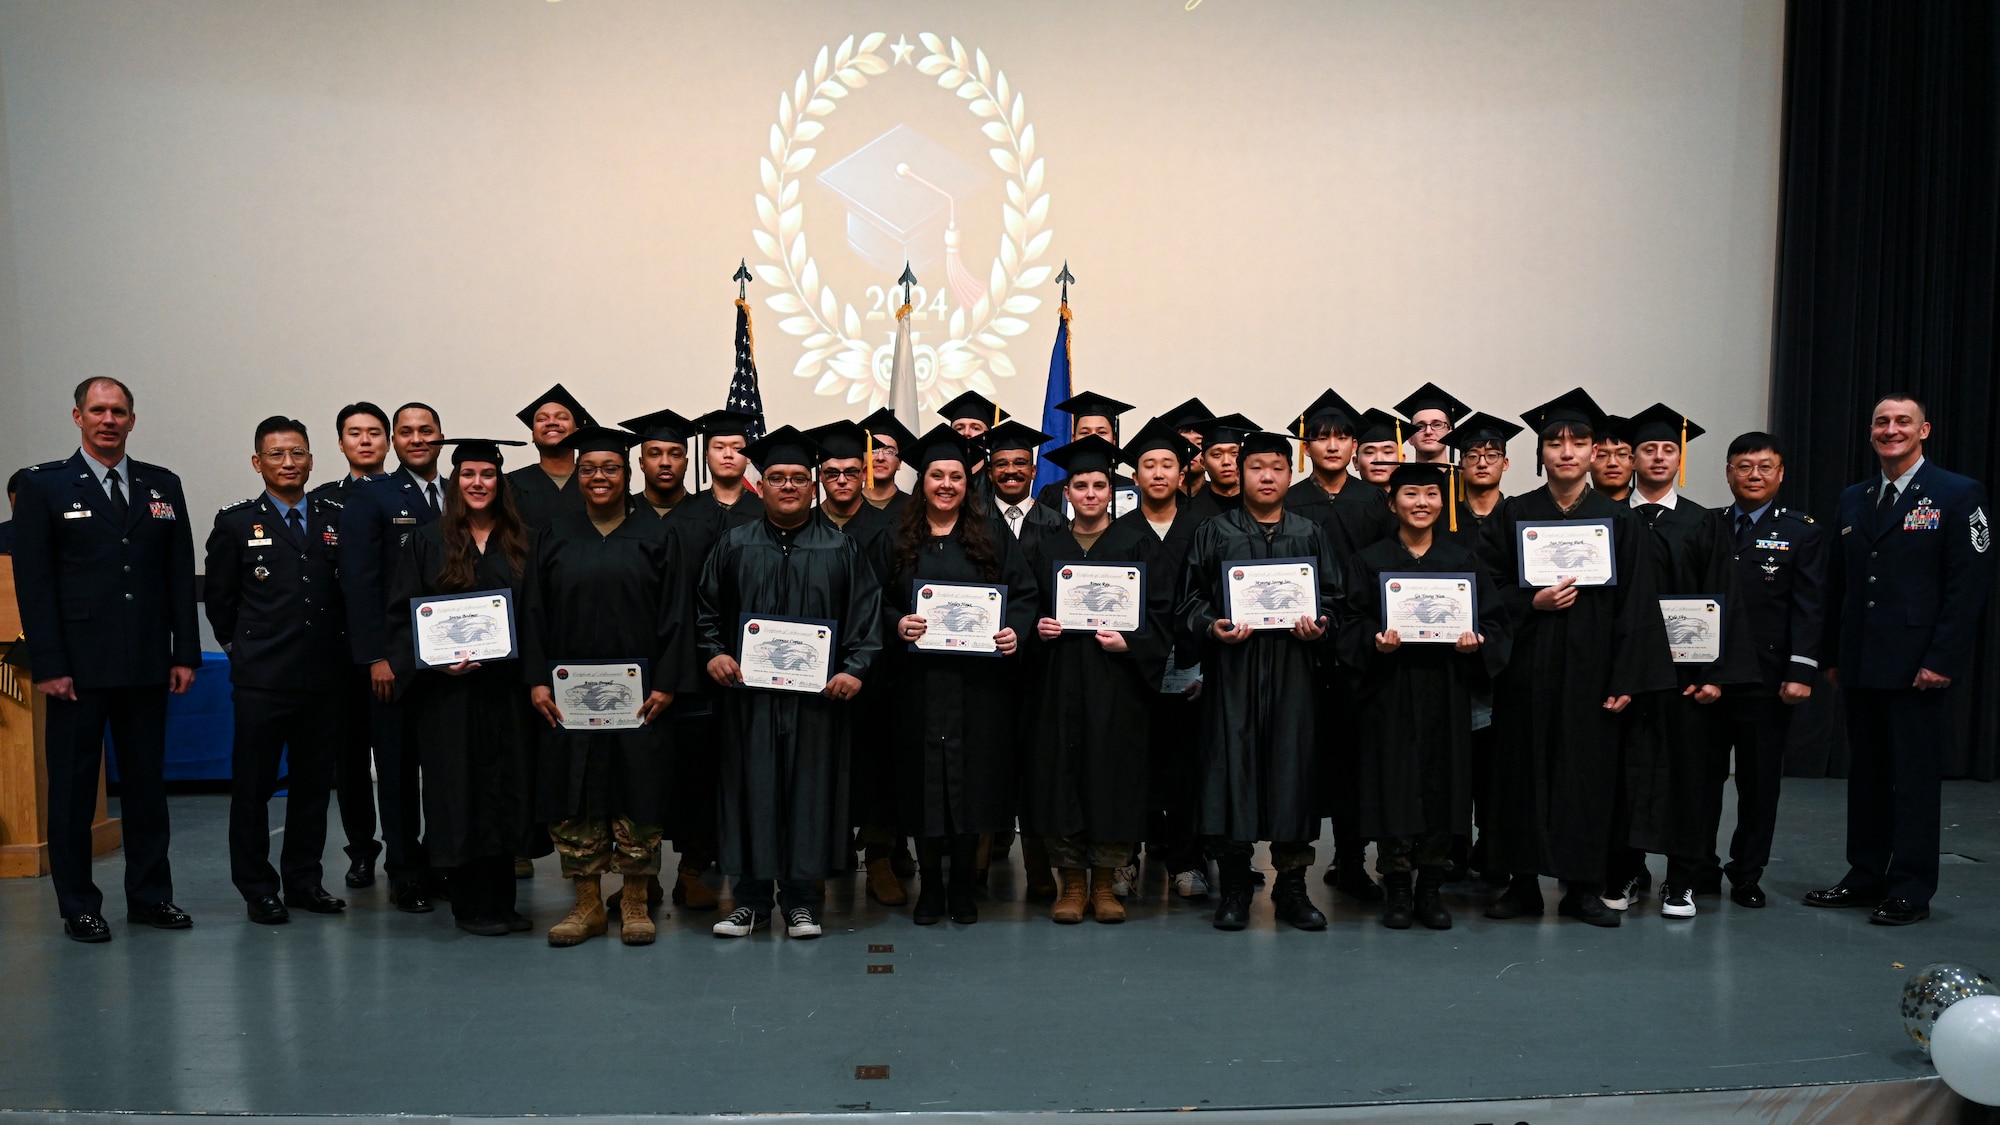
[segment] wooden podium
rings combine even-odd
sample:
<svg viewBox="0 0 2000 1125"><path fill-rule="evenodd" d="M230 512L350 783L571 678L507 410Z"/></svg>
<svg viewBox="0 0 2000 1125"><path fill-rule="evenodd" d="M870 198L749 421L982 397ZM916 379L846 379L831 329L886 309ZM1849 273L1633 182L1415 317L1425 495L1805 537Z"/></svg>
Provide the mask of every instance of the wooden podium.
<svg viewBox="0 0 2000 1125"><path fill-rule="evenodd" d="M34 690L29 672L11 663L0 663L0 877L37 877L49 874L46 758L43 751L46 734L46 699ZM0 555L0 639L0 653L10 648L10 642L21 636L11 557ZM103 770L101 766L92 832L94 856L120 847L122 836L119 820L108 817Z"/></svg>

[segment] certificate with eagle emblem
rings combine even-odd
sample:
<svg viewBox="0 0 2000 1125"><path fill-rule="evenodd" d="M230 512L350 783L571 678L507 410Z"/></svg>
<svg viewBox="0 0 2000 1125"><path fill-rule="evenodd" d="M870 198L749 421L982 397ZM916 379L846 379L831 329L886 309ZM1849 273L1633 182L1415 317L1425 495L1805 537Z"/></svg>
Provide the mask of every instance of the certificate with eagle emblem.
<svg viewBox="0 0 2000 1125"><path fill-rule="evenodd" d="M511 590L501 589L471 593L417 598L410 602L417 663L423 667L448 668L465 661L486 662L517 657Z"/></svg>
<svg viewBox="0 0 2000 1125"><path fill-rule="evenodd" d="M1005 626L1007 595L1005 587L990 584L919 581L916 585L915 614L925 619L925 633L909 645L913 651L998 656L999 652L995 637Z"/></svg>
<svg viewBox="0 0 2000 1125"><path fill-rule="evenodd" d="M1137 562L1102 564L1078 562L1057 562L1054 571L1054 619L1067 631L1088 631L1109 630L1128 633L1144 632L1145 604L1144 565Z"/></svg>
<svg viewBox="0 0 2000 1125"><path fill-rule="evenodd" d="M1224 568L1227 620L1236 625L1247 625L1256 630L1290 630L1300 618L1321 616L1318 598L1317 559L1295 558L1230 562Z"/></svg>
<svg viewBox="0 0 2000 1125"><path fill-rule="evenodd" d="M1455 644L1464 633L1479 631L1476 598L1477 579L1473 574L1460 572L1385 572L1380 575L1383 614L1382 630L1395 631L1402 642Z"/></svg>
<svg viewBox="0 0 2000 1125"><path fill-rule="evenodd" d="M1659 600L1672 660L1676 664L1704 665L1721 659L1723 630L1720 600L1716 598L1692 597L1663 597Z"/></svg>
<svg viewBox="0 0 2000 1125"><path fill-rule="evenodd" d="M743 687L814 694L823 691L833 672L837 622L825 620L742 614L739 623L739 668Z"/></svg>

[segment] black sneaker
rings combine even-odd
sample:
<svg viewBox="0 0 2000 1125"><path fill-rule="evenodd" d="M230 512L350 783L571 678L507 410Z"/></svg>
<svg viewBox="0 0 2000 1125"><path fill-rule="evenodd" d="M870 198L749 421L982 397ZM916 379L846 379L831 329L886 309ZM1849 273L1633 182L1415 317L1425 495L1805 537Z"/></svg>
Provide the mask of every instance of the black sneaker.
<svg viewBox="0 0 2000 1125"><path fill-rule="evenodd" d="M723 938L749 937L755 931L769 928L771 918L769 912L757 912L746 906L737 906L726 916L713 925L712 930L715 936Z"/></svg>
<svg viewBox="0 0 2000 1125"><path fill-rule="evenodd" d="M1667 883L1663 883L1661 889L1661 916L1673 918L1692 918L1696 916L1697 909L1693 900L1694 893L1691 887Z"/></svg>
<svg viewBox="0 0 2000 1125"><path fill-rule="evenodd" d="M823 931L812 909L805 907L795 907L786 911L786 936L795 939L813 939L822 935Z"/></svg>
<svg viewBox="0 0 2000 1125"><path fill-rule="evenodd" d="M1558 915L1570 917L1594 926L1609 928L1615 928L1621 925L1621 915L1610 909L1596 893L1585 893L1567 892L1558 904Z"/></svg>

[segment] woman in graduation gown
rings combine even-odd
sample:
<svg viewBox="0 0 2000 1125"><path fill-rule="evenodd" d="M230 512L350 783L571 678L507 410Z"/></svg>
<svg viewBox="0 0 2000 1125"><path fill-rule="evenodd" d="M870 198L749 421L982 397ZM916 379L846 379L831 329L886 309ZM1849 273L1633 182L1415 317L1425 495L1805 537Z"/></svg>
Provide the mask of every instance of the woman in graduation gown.
<svg viewBox="0 0 2000 1125"><path fill-rule="evenodd" d="M630 512L628 450L637 437L624 431L591 426L572 436L586 509L560 515L543 530L524 580L521 620L523 671L543 722L537 764L536 817L548 824L565 876L576 883L576 903L570 914L548 932L551 945L574 945L607 931L601 881L606 872L622 875L621 941L648 945L656 935L647 911L649 881L658 874L672 763L669 723L658 721L692 674L691 634L687 629L689 575L683 574L661 521ZM553 692L551 662L645 662L645 690L634 708L644 726L610 731L566 730Z"/></svg>
<svg viewBox="0 0 2000 1125"><path fill-rule="evenodd" d="M444 669L418 666L409 603L415 598L506 590L518 608L522 576L532 549L532 537L516 510L498 446L524 443L457 439L440 519L415 531L404 546L390 586L386 655L402 689L403 707L425 750L423 799L426 841L434 867L447 870L454 921L459 928L486 937L529 929L529 921L517 912L514 858L547 855L551 842L531 814L533 716L528 704L520 659L465 661Z"/></svg>
<svg viewBox="0 0 2000 1125"><path fill-rule="evenodd" d="M1060 884L1050 918L1059 923L1079 923L1087 911L1101 923L1123 922L1126 913L1113 888L1117 869L1132 862L1133 842L1143 836L1148 805L1148 705L1167 653L1160 626L1126 632L1104 629L1066 632L1057 620L1057 573L1071 563L1137 563L1143 568L1153 534L1128 525L1114 528L1109 514L1114 495L1111 470L1121 455L1117 447L1100 437L1088 436L1046 454L1067 472L1061 495L1075 513L1068 525L1031 545L1026 553L1038 585L1037 648L1030 666L1035 679L1033 718L1023 764L1023 828L1044 838ZM1153 617L1165 604L1151 597L1141 613Z"/></svg>
<svg viewBox="0 0 2000 1125"><path fill-rule="evenodd" d="M1539 440L1538 457L1551 483L1530 492L1505 498L1482 526L1481 556L1499 588L1513 637L1508 665L1495 682L1493 724L1495 735L1488 865L1512 876L1509 888L1486 909L1488 918L1538 917L1544 910L1537 875L1547 874L1565 882L1559 912L1597 926L1617 926L1620 917L1599 898L1607 871L1613 802L1619 789L1618 716L1635 696L1674 684L1649 558L1630 508L1587 488L1593 437L1607 425L1603 412L1580 387L1522 416ZM1616 584L1528 589L1518 586L1520 524L1599 519L1612 521Z"/></svg>
<svg viewBox="0 0 2000 1125"><path fill-rule="evenodd" d="M1453 922L1439 895L1454 842L1472 831L1472 699L1506 663L1505 610L1487 571L1470 548L1449 540L1437 525L1448 501L1447 467L1405 462L1391 475L1389 505L1399 524L1397 533L1350 556L1337 654L1357 675L1352 716L1358 832L1378 842L1378 866L1386 891L1383 925L1407 930L1414 919L1433 929L1448 929ZM1448 642L1421 642L1382 627L1382 574L1466 574L1478 617Z"/></svg>
<svg viewBox="0 0 2000 1125"><path fill-rule="evenodd" d="M968 468L984 455L973 443L940 425L919 439L913 460L919 471L919 492L897 517L896 530L873 543L876 572L882 576L886 655L891 656L892 722L897 758L897 810L901 828L919 837L920 892L912 917L919 924L934 924L946 913L962 924L976 922L975 871L979 835L1011 829L1015 816L1020 645L1034 627L1036 584L1014 539L999 521L971 502ZM924 581L988 584L1005 587L1004 627L995 635L998 656L922 651L911 647L930 627L915 592ZM951 860L948 888L942 874L947 851Z"/></svg>

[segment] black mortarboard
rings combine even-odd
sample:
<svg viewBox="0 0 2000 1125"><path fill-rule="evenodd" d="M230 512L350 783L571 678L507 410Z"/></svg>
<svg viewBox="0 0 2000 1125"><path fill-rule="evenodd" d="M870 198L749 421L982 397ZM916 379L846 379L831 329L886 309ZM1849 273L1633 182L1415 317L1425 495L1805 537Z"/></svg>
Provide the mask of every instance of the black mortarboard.
<svg viewBox="0 0 2000 1125"><path fill-rule="evenodd" d="M1462 421L1443 439L1445 444L1463 454L1470 451L1472 446L1491 443L1499 445L1503 451L1507 442L1522 432L1521 426L1482 412L1476 412Z"/></svg>
<svg viewBox="0 0 2000 1125"><path fill-rule="evenodd" d="M805 431L805 435L818 447L822 459L860 459L867 455L869 434L859 423L848 420L839 420Z"/></svg>
<svg viewBox="0 0 2000 1125"><path fill-rule="evenodd" d="M847 210L847 245L877 270L892 276L907 264L921 273L941 267L947 228L954 204L961 213L986 181L983 165L973 165L911 127L898 124L819 174L818 183L841 200Z"/></svg>
<svg viewBox="0 0 2000 1125"><path fill-rule="evenodd" d="M1635 447L1645 441L1671 441L1681 445L1706 433L1704 428L1691 422L1680 412L1662 403L1656 403L1625 420L1623 425L1613 430Z"/></svg>
<svg viewBox="0 0 2000 1125"><path fill-rule="evenodd" d="M1178 431L1195 429L1202 422L1214 417L1213 412L1197 397L1188 400L1163 412L1159 418Z"/></svg>
<svg viewBox="0 0 2000 1125"><path fill-rule="evenodd" d="M1631 444L1627 432L1630 419L1623 416L1606 414L1602 427L1595 431L1594 436L1598 442L1607 442Z"/></svg>
<svg viewBox="0 0 2000 1125"><path fill-rule="evenodd" d="M819 464L821 448L810 436L787 424L746 447L745 455L760 472L768 472L773 465L796 465L810 469Z"/></svg>
<svg viewBox="0 0 2000 1125"><path fill-rule="evenodd" d="M1441 411L1455 426L1458 420L1471 412L1471 408L1434 384L1428 382L1395 405L1405 419L1413 419L1417 412L1429 409Z"/></svg>
<svg viewBox="0 0 2000 1125"><path fill-rule="evenodd" d="M1608 416L1580 386L1519 415L1530 431L1539 434L1551 424L1559 422L1578 423L1587 426L1595 433L1605 432Z"/></svg>
<svg viewBox="0 0 2000 1125"><path fill-rule="evenodd" d="M1007 419L1010 415L984 396L974 391L966 391L943 405L937 413L948 422L969 419L980 421L990 428Z"/></svg>
<svg viewBox="0 0 2000 1125"><path fill-rule="evenodd" d="M1435 485L1442 490L1446 488L1452 469L1449 465L1438 462L1421 463L1417 462L1403 462L1391 473L1386 486L1391 493L1403 485Z"/></svg>
<svg viewBox="0 0 2000 1125"><path fill-rule="evenodd" d="M1378 408L1370 408L1362 413L1357 420L1355 440L1360 444L1367 444L1393 440L1400 447L1404 430L1402 420L1391 414Z"/></svg>
<svg viewBox="0 0 2000 1125"><path fill-rule="evenodd" d="M1253 430L1242 434L1239 445L1239 464L1254 455L1275 453L1284 456L1289 461L1292 456L1293 450L1290 438L1285 435L1258 430Z"/></svg>
<svg viewBox="0 0 2000 1125"><path fill-rule="evenodd" d="M531 402L528 406L517 412L516 417L525 425L532 427L535 413L543 404L556 403L568 409L579 428L596 425L595 419L561 383L557 383Z"/></svg>
<svg viewBox="0 0 2000 1125"><path fill-rule="evenodd" d="M1213 417L1202 421L1195 427L1202 437L1203 445L1240 443L1244 434L1260 431L1262 427L1239 413Z"/></svg>
<svg viewBox="0 0 2000 1125"><path fill-rule="evenodd" d="M1184 468L1197 451L1192 443L1185 438L1172 423L1157 416L1148 422L1140 431L1122 450L1122 460L1137 469L1139 457L1152 450L1163 449L1174 453Z"/></svg>
<svg viewBox="0 0 2000 1125"><path fill-rule="evenodd" d="M693 420L696 430L710 438L722 436L747 436L747 427L755 423L755 418L751 415L725 409L711 411Z"/></svg>
<svg viewBox="0 0 2000 1125"><path fill-rule="evenodd" d="M454 467L466 462L490 463L498 467L504 464L501 446L518 447L528 444L519 440L472 438L444 438L435 440L432 444L455 446L451 460Z"/></svg>
<svg viewBox="0 0 2000 1125"><path fill-rule="evenodd" d="M889 408L884 407L875 411L862 420L861 425L875 438L886 436L892 440L899 451L907 449L917 441L916 435L905 426Z"/></svg>
<svg viewBox="0 0 2000 1125"><path fill-rule="evenodd" d="M981 438L988 452L993 453L1009 450L1019 450L1036 451L1053 436L1016 421L1010 420L988 430Z"/></svg>
<svg viewBox="0 0 2000 1125"><path fill-rule="evenodd" d="M969 469L980 462L985 456L978 444L960 435L947 424L939 424L912 443L912 449L905 451L903 459L921 473L934 461L959 460Z"/></svg>
<svg viewBox="0 0 2000 1125"><path fill-rule="evenodd" d="M1100 416L1113 420L1114 426L1119 416L1135 408L1131 405L1091 391L1082 391L1055 405L1057 409L1069 414L1074 418L1090 416Z"/></svg>
<svg viewBox="0 0 2000 1125"><path fill-rule="evenodd" d="M642 441L656 441L691 445L693 437L700 432L698 424L671 410L665 409L621 421L621 426L639 435Z"/></svg>
<svg viewBox="0 0 2000 1125"><path fill-rule="evenodd" d="M628 456L630 448L641 439L635 434L621 429L592 425L581 428L565 440L561 445L581 455L597 452L615 452Z"/></svg>
<svg viewBox="0 0 2000 1125"><path fill-rule="evenodd" d="M1294 436L1304 439L1310 427L1329 425L1335 429L1351 432L1358 426L1361 413L1334 390L1328 389L1317 398L1294 421L1292 428Z"/></svg>
<svg viewBox="0 0 2000 1125"><path fill-rule="evenodd" d="M1120 458L1118 447L1099 435L1092 434L1047 452L1047 459L1064 469L1067 477L1093 472L1102 472L1110 475Z"/></svg>

